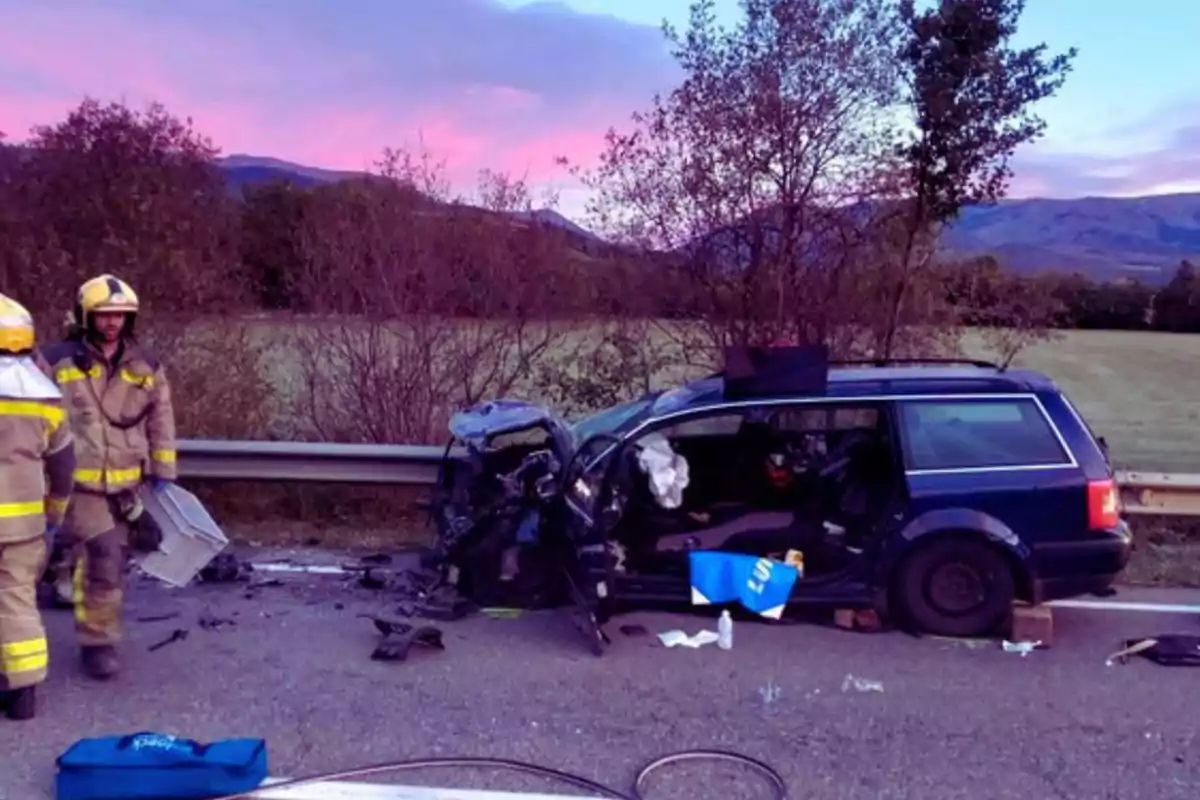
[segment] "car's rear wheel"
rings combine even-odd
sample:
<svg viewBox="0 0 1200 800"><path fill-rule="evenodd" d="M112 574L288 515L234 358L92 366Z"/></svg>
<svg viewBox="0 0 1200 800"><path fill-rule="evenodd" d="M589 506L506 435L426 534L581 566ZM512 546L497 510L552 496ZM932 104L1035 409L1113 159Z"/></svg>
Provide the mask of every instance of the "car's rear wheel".
<svg viewBox="0 0 1200 800"><path fill-rule="evenodd" d="M954 536L937 539L923 545L902 563L894 585L895 595L906 622L918 631L943 636L983 636L991 634L1009 617L1015 594L1015 578L1009 561L997 549L978 539Z"/></svg>

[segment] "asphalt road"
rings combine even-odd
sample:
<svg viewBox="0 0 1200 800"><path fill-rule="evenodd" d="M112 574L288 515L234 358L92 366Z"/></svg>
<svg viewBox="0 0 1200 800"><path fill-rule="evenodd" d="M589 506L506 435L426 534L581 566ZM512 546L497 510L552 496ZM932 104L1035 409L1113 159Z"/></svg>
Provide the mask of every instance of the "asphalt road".
<svg viewBox="0 0 1200 800"><path fill-rule="evenodd" d="M205 740L242 735L267 738L273 774L296 776L395 759L469 754L510 757L566 769L626 790L639 765L659 754L691 747L735 749L769 762L787 778L794 798L1125 798L1195 798L1200 790L1200 754L1196 733L1198 669L1162 667L1143 660L1107 667L1104 660L1125 638L1171 631L1200 632L1200 619L1160 614L1057 609L1054 647L1023 657L999 649L885 633L853 633L813 626L737 623L734 650L662 648L653 633L681 626L691 632L714 623L701 617L635 614L617 622L644 624L650 636L625 637L612 626L614 645L601 660L590 656L563 613L526 614L520 620L477 618L445 625L445 652L417 652L404 664L369 660L379 634L359 613L388 613L393 598L331 577L300 576L250 598L237 586L198 586L172 592L143 579L131 591L125 673L111 685L89 683L78 671L68 611L47 611L54 659L39 718L23 724L0 720L0 795L11 800L52 797L54 758L77 738L147 730ZM769 797L736 768L682 768L657 780L647 800ZM405 775L401 783L571 793L543 782L477 773ZM146 648L178 627L190 630L188 638L151 653ZM883 691L842 690L848 675L882 683ZM236 624L209 631L195 624L202 613L233 619ZM1157 593L1157 600L1200 602L1200 593ZM176 612L177 619L139 623L136 616Z"/></svg>

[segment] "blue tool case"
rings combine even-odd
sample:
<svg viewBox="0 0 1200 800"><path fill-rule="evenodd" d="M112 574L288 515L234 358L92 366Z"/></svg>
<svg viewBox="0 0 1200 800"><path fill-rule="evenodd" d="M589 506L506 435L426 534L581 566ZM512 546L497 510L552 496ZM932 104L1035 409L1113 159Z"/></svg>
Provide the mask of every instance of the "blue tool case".
<svg viewBox="0 0 1200 800"><path fill-rule="evenodd" d="M144 732L125 736L84 739L74 744L57 758L56 800L204 800L251 790L260 786L268 775L266 742L262 739L226 739L207 744L163 734Z"/></svg>

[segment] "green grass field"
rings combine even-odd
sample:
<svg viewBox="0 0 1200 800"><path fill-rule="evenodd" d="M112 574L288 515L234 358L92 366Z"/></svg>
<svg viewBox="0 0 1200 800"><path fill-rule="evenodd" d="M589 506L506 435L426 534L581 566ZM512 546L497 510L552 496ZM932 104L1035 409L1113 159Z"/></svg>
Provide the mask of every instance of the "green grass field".
<svg viewBox="0 0 1200 800"><path fill-rule="evenodd" d="M1013 365L1043 371L1061 385L1095 431L1107 439L1116 464L1120 469L1169 472L1200 472L1200 335L1096 331L1069 331L1055 340L1030 346L1019 355ZM261 334L283 343L267 362L270 381L275 388L276 415L286 414L289 407L295 407L295 394L300 388L286 342L293 339L296 329L257 322ZM603 336L597 328L581 325L569 330L558 344L563 352L571 352L589 339ZM669 366L657 375L654 384L670 385L692 370ZM989 355L977 336L969 335L963 343L965 353L977 357ZM515 393L539 400L535 388L520 385Z"/></svg>
<svg viewBox="0 0 1200 800"><path fill-rule="evenodd" d="M1060 384L1097 434L1106 437L1118 469L1200 473L1200 335L1105 331L1066 331L1061 340L1040 343L1021 353L1013 365L1040 370Z"/></svg>

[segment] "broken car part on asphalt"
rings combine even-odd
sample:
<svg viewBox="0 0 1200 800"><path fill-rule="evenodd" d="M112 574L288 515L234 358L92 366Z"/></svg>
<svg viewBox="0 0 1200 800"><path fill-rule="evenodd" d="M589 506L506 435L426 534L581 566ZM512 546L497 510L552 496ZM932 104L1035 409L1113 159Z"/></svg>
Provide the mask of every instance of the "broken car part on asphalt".
<svg viewBox="0 0 1200 800"><path fill-rule="evenodd" d="M445 650L442 631L433 625L415 626L403 622L370 616L376 629L384 636L371 655L372 660L397 661L406 661L413 646L430 649Z"/></svg>
<svg viewBox="0 0 1200 800"><path fill-rule="evenodd" d="M1124 648L1108 658L1106 664L1123 663L1129 656L1138 655L1164 666L1200 666L1200 636L1184 634L1165 634L1150 638L1127 640Z"/></svg>

